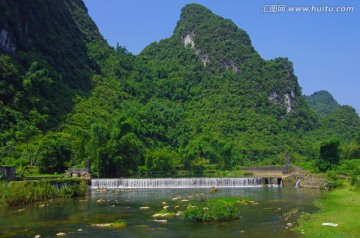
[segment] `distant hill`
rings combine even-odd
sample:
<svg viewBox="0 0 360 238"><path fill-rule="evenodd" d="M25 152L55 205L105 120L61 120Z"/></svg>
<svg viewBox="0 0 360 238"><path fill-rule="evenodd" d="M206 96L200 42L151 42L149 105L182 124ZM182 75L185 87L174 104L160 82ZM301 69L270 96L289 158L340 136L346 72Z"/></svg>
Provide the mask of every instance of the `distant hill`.
<svg viewBox="0 0 360 238"><path fill-rule="evenodd" d="M304 96L305 99L311 109L315 111L318 115L322 117L331 114L335 109L341 107L338 103L334 98L328 91L322 90L317 92L316 92L309 96Z"/></svg>

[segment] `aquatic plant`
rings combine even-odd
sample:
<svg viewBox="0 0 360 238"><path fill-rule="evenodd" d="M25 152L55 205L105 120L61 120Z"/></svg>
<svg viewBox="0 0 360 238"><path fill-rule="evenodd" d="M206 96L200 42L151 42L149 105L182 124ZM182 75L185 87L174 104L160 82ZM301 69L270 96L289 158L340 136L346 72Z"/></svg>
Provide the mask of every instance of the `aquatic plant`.
<svg viewBox="0 0 360 238"><path fill-rule="evenodd" d="M127 226L127 222L123 220L118 220L112 223L96 224L91 225L94 227L107 228L114 228L118 229L125 228Z"/></svg>
<svg viewBox="0 0 360 238"><path fill-rule="evenodd" d="M211 199L204 202L200 202L192 204L189 204L183 214L184 218L202 222L209 221L227 221L240 218L239 202L239 198L217 198L215 199Z"/></svg>
<svg viewBox="0 0 360 238"><path fill-rule="evenodd" d="M112 223L111 223L110 227L113 228L125 228L127 226L127 222L123 220L118 220L116 221Z"/></svg>

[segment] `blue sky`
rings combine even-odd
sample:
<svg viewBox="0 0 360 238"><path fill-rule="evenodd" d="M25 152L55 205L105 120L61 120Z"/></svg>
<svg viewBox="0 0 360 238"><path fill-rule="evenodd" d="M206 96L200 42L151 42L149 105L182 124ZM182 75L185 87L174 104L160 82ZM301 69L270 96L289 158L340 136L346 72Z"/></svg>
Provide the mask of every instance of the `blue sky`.
<svg viewBox="0 0 360 238"><path fill-rule="evenodd" d="M189 3L198 3L208 8L214 13L231 20L240 28L244 29L250 36L253 46L264 59L272 59L278 57L287 57L293 62L295 71L304 95L309 95L318 90L328 90L341 105L351 105L360 113L360 2L356 0L319 0L315 1L305 0L176 0L84 0L90 15L109 44L114 46L118 43L137 55L149 44L171 36L180 15L181 8ZM294 6L315 7L335 7L344 7L349 6L354 8L354 12L290 12L289 8ZM285 12L262 12L270 10L271 5L285 5Z"/></svg>

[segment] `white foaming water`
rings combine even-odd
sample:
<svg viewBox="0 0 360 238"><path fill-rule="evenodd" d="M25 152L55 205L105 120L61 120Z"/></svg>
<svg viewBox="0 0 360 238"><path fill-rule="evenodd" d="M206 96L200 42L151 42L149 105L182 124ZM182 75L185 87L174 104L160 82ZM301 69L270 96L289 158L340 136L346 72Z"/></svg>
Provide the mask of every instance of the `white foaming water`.
<svg viewBox="0 0 360 238"><path fill-rule="evenodd" d="M101 187L112 188L187 188L226 187L259 187L263 186L262 179L260 178L158 178L154 179L91 179L91 188L97 188ZM272 186L280 186L277 184L272 184Z"/></svg>

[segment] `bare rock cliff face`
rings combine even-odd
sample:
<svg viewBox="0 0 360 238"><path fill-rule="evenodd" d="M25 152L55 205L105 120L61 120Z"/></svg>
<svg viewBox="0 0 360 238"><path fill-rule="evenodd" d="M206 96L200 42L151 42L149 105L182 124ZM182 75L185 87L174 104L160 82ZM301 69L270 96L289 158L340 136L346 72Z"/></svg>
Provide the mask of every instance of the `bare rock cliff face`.
<svg viewBox="0 0 360 238"><path fill-rule="evenodd" d="M288 113L292 112L295 107L295 102L296 96L294 91L292 89L291 92L280 95L275 92L271 93L268 98L268 100L274 103L279 104L283 104L286 108L286 113Z"/></svg>
<svg viewBox="0 0 360 238"><path fill-rule="evenodd" d="M15 52L17 48L15 44L11 39L9 33L6 29L0 29L0 49L7 53L15 53Z"/></svg>

